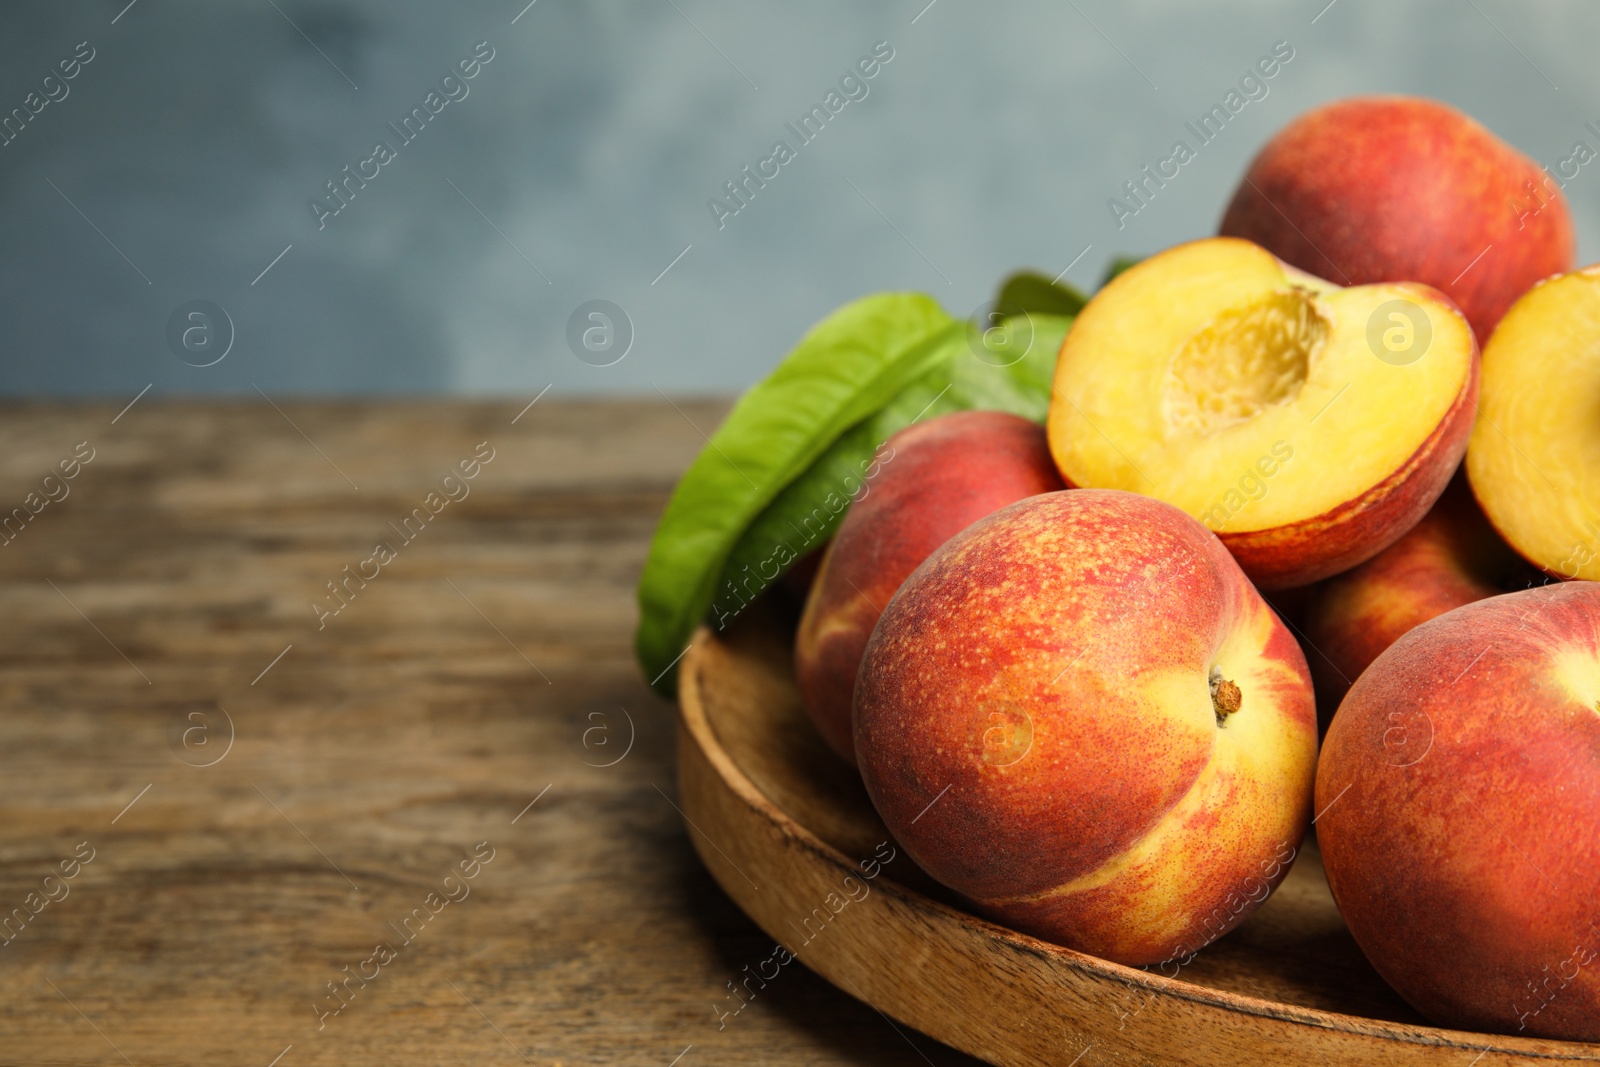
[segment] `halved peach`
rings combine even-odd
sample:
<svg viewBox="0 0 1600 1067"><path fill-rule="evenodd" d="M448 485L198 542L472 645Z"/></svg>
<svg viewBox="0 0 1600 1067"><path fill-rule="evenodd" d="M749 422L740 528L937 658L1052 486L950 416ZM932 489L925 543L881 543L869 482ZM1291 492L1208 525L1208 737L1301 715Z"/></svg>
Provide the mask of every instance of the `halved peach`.
<svg viewBox="0 0 1600 1067"><path fill-rule="evenodd" d="M1257 245L1235 238L1211 238L1173 247L1120 274L1082 310L1060 353L1048 425L1051 451L1069 486L1133 490L1176 505L1216 532L1258 587L1293 589L1347 569L1377 554L1411 528L1442 492L1467 445L1478 390L1478 348L1470 327L1454 304L1436 289L1409 282L1340 288L1288 267Z"/></svg>
<svg viewBox="0 0 1600 1067"><path fill-rule="evenodd" d="M1472 489L1493 526L1522 556L1549 574L1566 579L1600 580L1600 398L1600 268L1598 264L1543 281L1521 297L1501 321L1484 349L1481 416L1471 438L1466 465Z"/></svg>

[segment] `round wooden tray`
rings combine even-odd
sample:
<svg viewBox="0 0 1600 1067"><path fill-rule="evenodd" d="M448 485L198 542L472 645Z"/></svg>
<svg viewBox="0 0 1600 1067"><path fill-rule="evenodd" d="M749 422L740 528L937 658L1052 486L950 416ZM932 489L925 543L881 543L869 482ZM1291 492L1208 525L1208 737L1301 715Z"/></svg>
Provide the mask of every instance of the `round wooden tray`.
<svg viewBox="0 0 1600 1067"><path fill-rule="evenodd" d="M978 918L916 867L879 821L855 772L826 749L806 718L794 686L791 662L792 618L759 602L724 636L702 629L684 659L680 675L679 787L690 838L715 880L750 917L810 969L896 1020L993 1064L1178 1063L1226 1067L1263 1063L1473 1066L1600 1061L1600 1045L1459 1032L1430 1027L1378 978L1350 937L1329 894L1314 843L1308 841L1281 888L1241 927L1201 953L1174 978L1108 962L1026 936ZM752 992L783 980L780 954L752 963L743 978Z"/></svg>

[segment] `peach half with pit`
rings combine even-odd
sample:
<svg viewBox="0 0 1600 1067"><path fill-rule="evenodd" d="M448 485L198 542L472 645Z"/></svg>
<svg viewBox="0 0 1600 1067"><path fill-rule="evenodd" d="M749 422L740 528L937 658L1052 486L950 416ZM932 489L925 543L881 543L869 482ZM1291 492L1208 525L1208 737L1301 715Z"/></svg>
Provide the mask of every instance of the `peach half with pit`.
<svg viewBox="0 0 1600 1067"><path fill-rule="evenodd" d="M1059 354L1048 421L1051 451L1068 486L1130 490L1172 503L1216 532L1257 586L1270 590L1303 586L1359 564L1397 540L1426 513L1458 465L1472 425L1478 386L1478 349L1472 330L1449 298L1423 284L1389 283L1342 288L1305 275L1246 240L1211 238L1173 247L1117 275L1080 313Z"/></svg>

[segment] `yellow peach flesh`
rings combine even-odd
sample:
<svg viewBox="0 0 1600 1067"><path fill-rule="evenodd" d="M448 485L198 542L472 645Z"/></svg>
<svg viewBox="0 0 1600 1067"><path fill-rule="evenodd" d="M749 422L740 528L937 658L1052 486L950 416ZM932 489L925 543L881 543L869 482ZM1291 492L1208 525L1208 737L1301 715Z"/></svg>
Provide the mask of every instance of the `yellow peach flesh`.
<svg viewBox="0 0 1600 1067"><path fill-rule="evenodd" d="M1559 577L1600 581L1600 266L1593 266L1541 283L1522 297L1501 321L1483 352L1480 411L1468 448L1467 470L1476 496L1493 525L1509 543L1534 564Z"/></svg>
<svg viewBox="0 0 1600 1067"><path fill-rule="evenodd" d="M1250 242L1218 238L1179 246L1121 274L1082 312L1061 353L1050 425L1052 448L1065 477L1074 485L1132 490L1170 502L1223 534L1269 530L1321 515L1359 498L1405 464L1441 423L1470 379L1473 343L1466 320L1429 290L1403 283L1340 288L1324 283L1313 285ZM1388 319L1381 306L1398 299L1423 313L1432 338L1418 359L1380 359L1369 344L1369 322L1414 330L1406 321Z"/></svg>

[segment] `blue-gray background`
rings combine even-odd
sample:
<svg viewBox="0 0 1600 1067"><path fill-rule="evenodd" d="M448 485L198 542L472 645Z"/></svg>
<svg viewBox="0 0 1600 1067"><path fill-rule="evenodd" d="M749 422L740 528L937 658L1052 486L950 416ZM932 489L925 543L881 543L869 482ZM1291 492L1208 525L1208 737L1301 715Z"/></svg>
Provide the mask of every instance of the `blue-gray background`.
<svg viewBox="0 0 1600 1067"><path fill-rule="evenodd" d="M1271 133L1306 107L1367 91L1430 94L1468 111L1538 161L1554 166L1600 117L1600 6L1581 2L1299 0L1289 3L913 0L879 4L706 0L501 0L427 4L411 0L9 2L0 11L0 115L15 109L84 40L95 57L0 153L0 394L131 396L147 385L166 393L508 395L735 391L762 376L809 324L838 304L874 289L926 289L960 315L976 309L1007 270L1028 264L1090 288L1113 253L1143 253L1211 232L1244 165ZM1295 57L1139 214L1116 227L1106 202L1146 164L1153 164L1279 40ZM754 166L804 113L881 40L895 56L808 146L720 230L706 202L747 164ZM495 58L347 207L320 229L308 203L346 165L355 166L440 80L485 40ZM170 352L165 327L174 308L197 297L218 302L233 321L234 343L221 363L196 369ZM604 368L580 361L566 342L569 316L592 298L624 308L636 336L625 358ZM1599 165L1587 166L1569 186L1584 263L1600 248Z"/></svg>

